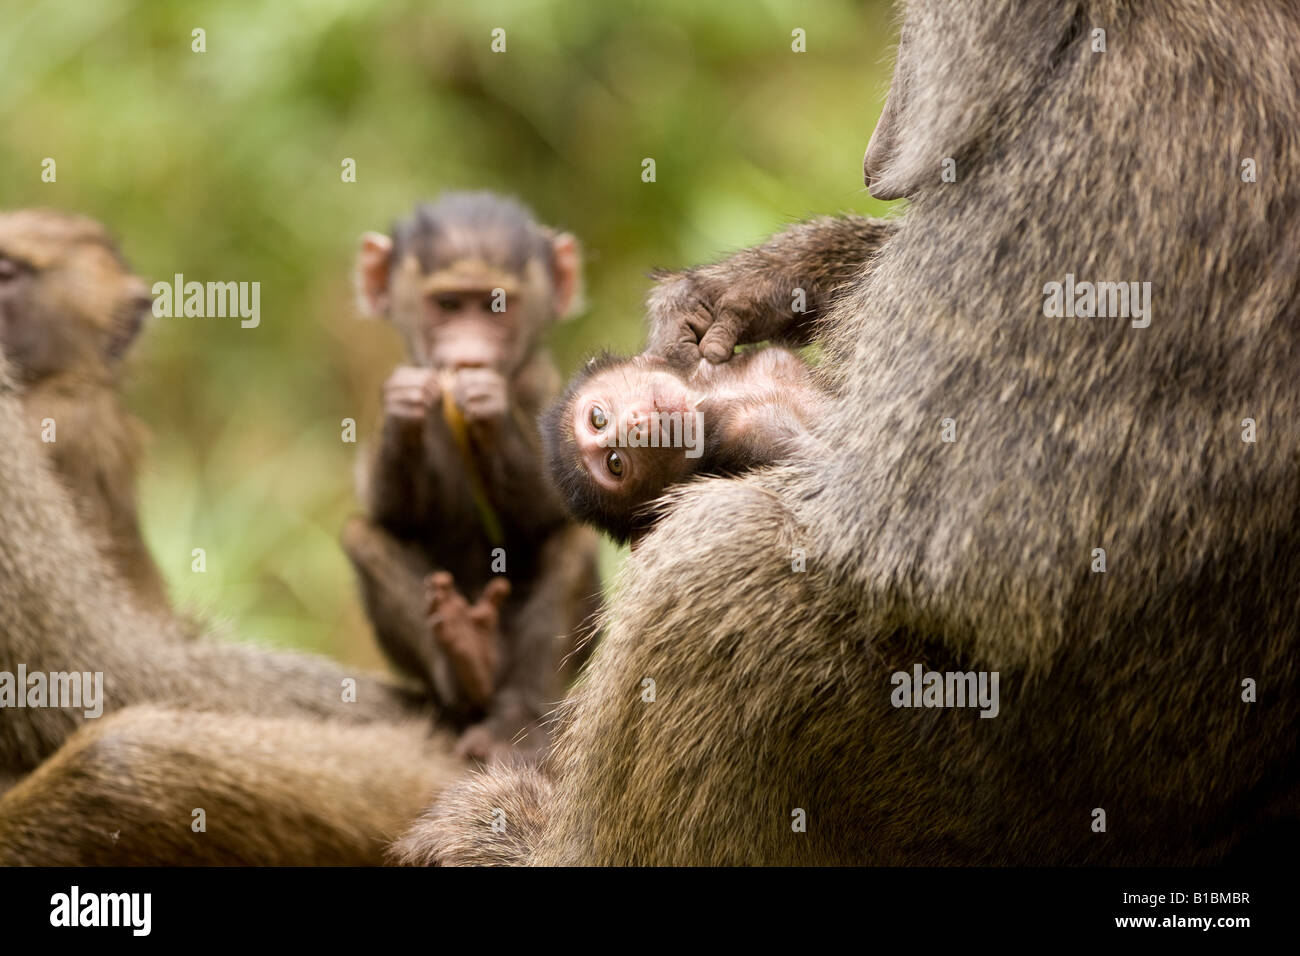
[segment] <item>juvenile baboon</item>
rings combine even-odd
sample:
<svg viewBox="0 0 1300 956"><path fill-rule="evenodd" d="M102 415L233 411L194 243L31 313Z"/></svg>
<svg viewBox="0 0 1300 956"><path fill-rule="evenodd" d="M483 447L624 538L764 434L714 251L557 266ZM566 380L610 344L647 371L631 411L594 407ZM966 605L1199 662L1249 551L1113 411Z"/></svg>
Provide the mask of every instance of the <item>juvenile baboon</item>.
<svg viewBox="0 0 1300 956"><path fill-rule="evenodd" d="M668 488L698 475L738 474L791 456L820 454L809 428L824 412L825 394L813 385L811 370L794 352L775 347L749 351L720 365L702 359L687 372L652 354L623 358L607 355L590 361L543 417L542 434L550 474L571 513L622 541L635 541L654 524L653 502Z"/></svg>
<svg viewBox="0 0 1300 956"><path fill-rule="evenodd" d="M574 654L583 627L597 610L596 537L570 520L544 473L536 427L537 414L558 389L558 374L540 342L553 321L572 312L580 294L581 260L574 237L544 228L517 202L487 193L449 193L395 225L391 236L366 234L358 257L357 282L366 313L389 318L403 335L412 365L396 368L384 386L384 415L366 462L362 493L368 515L350 520L343 537L380 645L398 667L424 681L446 715L463 729L458 751L485 761L514 751L531 758L545 748L543 714L559 697L582 657Z"/></svg>
<svg viewBox="0 0 1300 956"><path fill-rule="evenodd" d="M135 485L144 427L121 405L118 380L120 362L141 328L151 302L146 284L132 273L101 224L87 218L46 210L24 210L0 214L0 347L10 360L21 391L27 432L49 439L46 446L61 480L67 485L81 522L143 607L164 612L169 607L164 582L142 539L136 508Z"/></svg>
<svg viewBox="0 0 1300 956"><path fill-rule="evenodd" d="M1300 619L1300 483L1294 431L1300 408L1300 180L1293 174L1300 157L1300 7L1276 3L995 0L978 4L915 0L907 5L890 99L867 156L866 180L877 194L911 199L896 231L825 319L827 378L838 394L818 430L826 457L690 486L639 547L583 683L564 705L547 784L533 771L494 771L448 793L399 845L406 862L671 863L1197 863L1217 860L1237 844L1297 817L1297 623ZM784 330L780 308L749 298L745 254L711 268L715 288L666 277L655 342L725 361L731 344ZM920 663L932 671L999 671L1003 698L996 720L967 709L894 709L889 675ZM1122 317L1047 318L1044 287L1071 274L1097 282L1151 282L1149 326ZM493 806L515 813L516 837L493 832ZM1256 441L1242 441L1245 418L1260 423ZM740 303L721 315L721 288Z"/></svg>

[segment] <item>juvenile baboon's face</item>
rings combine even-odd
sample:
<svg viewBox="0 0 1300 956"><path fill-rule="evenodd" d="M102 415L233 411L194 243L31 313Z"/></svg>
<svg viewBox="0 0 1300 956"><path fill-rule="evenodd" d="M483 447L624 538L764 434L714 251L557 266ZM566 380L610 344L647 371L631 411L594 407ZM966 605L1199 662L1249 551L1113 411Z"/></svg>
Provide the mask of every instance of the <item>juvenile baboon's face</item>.
<svg viewBox="0 0 1300 956"><path fill-rule="evenodd" d="M407 339L411 352L422 365L437 369L490 368L507 375L516 369L527 356L538 333L547 322L551 290L543 270L529 267L519 276L469 259L437 264L435 272L424 274L419 257L410 253L398 264L392 280L392 319Z"/></svg>
<svg viewBox="0 0 1300 956"><path fill-rule="evenodd" d="M581 256L575 237L541 226L516 201L486 193L447 193L435 204L420 204L409 218L395 225L391 236L367 232L358 253L356 276L363 309L367 315L387 317L397 326L416 365L450 371L468 368L490 369L508 377L533 357L539 337L552 322L573 313L581 299Z"/></svg>

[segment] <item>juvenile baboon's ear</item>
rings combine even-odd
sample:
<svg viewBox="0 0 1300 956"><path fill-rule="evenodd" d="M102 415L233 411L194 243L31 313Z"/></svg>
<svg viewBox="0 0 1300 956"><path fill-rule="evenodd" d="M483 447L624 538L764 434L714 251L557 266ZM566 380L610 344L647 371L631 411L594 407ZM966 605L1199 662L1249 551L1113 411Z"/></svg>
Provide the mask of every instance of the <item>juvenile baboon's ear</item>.
<svg viewBox="0 0 1300 956"><path fill-rule="evenodd" d="M984 0L978 5L955 4L945 0L911 0L904 16L891 88L864 157L864 179L871 194L878 199L908 198L927 186L940 186L945 160L955 160L960 181L962 167L989 141L1006 131L1001 124L1014 123L1046 95L1043 87L1072 81L1064 68L1081 49L1075 42L1082 36L1078 12L1071 5L1041 0Z"/></svg>
<svg viewBox="0 0 1300 956"><path fill-rule="evenodd" d="M388 291L393 245L391 238L380 233L368 232L362 236L356 260L355 282L358 301L363 315L367 317L384 317L388 308Z"/></svg>
<svg viewBox="0 0 1300 956"><path fill-rule="evenodd" d="M554 259L554 311L557 317L563 320L578 314L585 308L582 269L582 257L579 243L572 234L566 232L552 235L551 239Z"/></svg>

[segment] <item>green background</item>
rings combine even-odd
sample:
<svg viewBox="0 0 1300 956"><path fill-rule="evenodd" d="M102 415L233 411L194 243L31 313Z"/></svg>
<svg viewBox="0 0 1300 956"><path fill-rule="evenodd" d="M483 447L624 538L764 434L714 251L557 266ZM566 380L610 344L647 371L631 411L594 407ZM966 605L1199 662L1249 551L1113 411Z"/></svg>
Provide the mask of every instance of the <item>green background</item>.
<svg viewBox="0 0 1300 956"><path fill-rule="evenodd" d="M588 312L557 329L551 344L566 375L594 348L638 349L649 269L693 264L757 242L792 221L819 213L886 211L861 188L861 158L888 85L895 20L889 3L813 2L425 2L380 0L175 3L111 0L75 4L9 0L0 39L0 203L7 208L39 205L83 212L110 224L134 268L146 278L261 282L261 326L245 331L235 319L154 319L129 362L128 402L154 433L140 490L146 534L177 600L232 624L248 640L320 650L360 664L378 662L336 535L354 505L352 476L356 447L340 441L340 419L354 417L364 439L377 413L379 385L402 356L392 329L357 317L349 272L357 239L445 188L489 188L517 194L546 222L574 231L586 248ZM194 547L207 549L207 573L189 570ZM40 181L43 158L57 160L57 183ZM343 158L356 159L357 183L340 181ZM505 28L507 52L491 53L490 32ZM206 29L206 53L191 52L191 30ZM640 180L644 157L657 161L657 183ZM807 53L791 52L793 29L806 30Z"/></svg>

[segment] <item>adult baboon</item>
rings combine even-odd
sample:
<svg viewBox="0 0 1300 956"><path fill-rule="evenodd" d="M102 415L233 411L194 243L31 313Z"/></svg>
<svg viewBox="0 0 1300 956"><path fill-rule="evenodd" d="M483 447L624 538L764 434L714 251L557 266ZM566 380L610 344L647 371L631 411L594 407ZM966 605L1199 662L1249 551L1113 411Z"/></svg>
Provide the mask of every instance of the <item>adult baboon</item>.
<svg viewBox="0 0 1300 956"><path fill-rule="evenodd" d="M1300 7L1276 3L995 0L978 4L917 0L907 5L893 87L865 163L873 193L911 198L899 228L824 321L827 377L841 396L821 424L827 458L694 485L640 544L585 681L565 705L547 780L534 771L498 769L450 791L400 844L405 861L576 863L1195 863L1217 860L1245 837L1297 816L1297 634L1300 617L1300 465L1294 435L1300 405L1299 270ZM774 333L770 302L748 295L750 253L710 270L666 277L654 299L659 343L707 342L706 358L725 361L732 343ZM995 720L968 709L895 709L890 676L920 663L929 671L999 671L1002 703ZM1143 316L1048 318L1045 285L1080 282L1151 282ZM507 834L492 830L493 808L506 809ZM1257 441L1242 441L1246 418L1258 423ZM791 251L791 280L809 272ZM780 236L760 262L780 262Z"/></svg>
<svg viewBox="0 0 1300 956"><path fill-rule="evenodd" d="M450 757L450 738L429 733L430 702L378 678L353 674L328 660L188 637L184 623L140 608L108 563L30 428L7 364L0 354L0 696L0 788L19 782L0 798L0 864L379 862L385 845L461 766ZM43 696L54 693L56 674L102 675L103 698L94 707L123 713L89 720L85 699L76 706L31 706L32 675L42 675ZM196 808L207 814L207 829L192 830Z"/></svg>
<svg viewBox="0 0 1300 956"><path fill-rule="evenodd" d="M0 799L0 863L50 865L184 864L199 865L373 865L381 863L388 843L464 764L451 754L452 736L442 732L431 735L424 724L351 723L305 716L276 717L175 710L140 704L86 725L50 758Z"/></svg>
<svg viewBox="0 0 1300 956"><path fill-rule="evenodd" d="M69 490L80 519L106 559L141 605L166 614L170 609L162 576L146 548L137 517L135 486L145 429L124 407L120 395L121 363L140 331L151 305L147 286L131 270L103 226L91 219L51 210L20 210L0 214L0 349L7 355L20 388L29 431L43 436L57 475Z"/></svg>

